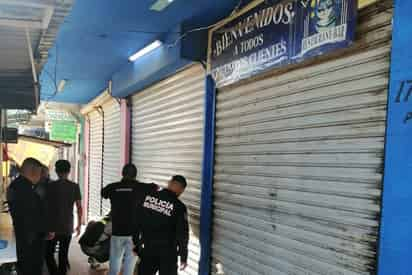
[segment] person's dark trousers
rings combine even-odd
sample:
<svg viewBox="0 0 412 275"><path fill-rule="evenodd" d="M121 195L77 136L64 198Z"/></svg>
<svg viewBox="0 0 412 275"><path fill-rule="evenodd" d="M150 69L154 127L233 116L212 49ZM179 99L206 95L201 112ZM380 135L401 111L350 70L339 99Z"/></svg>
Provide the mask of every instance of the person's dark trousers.
<svg viewBox="0 0 412 275"><path fill-rule="evenodd" d="M46 261L48 269L50 275L66 275L69 268L69 262L68 257L70 244L72 236L70 235L56 235L53 240L47 241L46 250ZM56 262L55 255L57 244L59 244L58 261L58 265Z"/></svg>
<svg viewBox="0 0 412 275"><path fill-rule="evenodd" d="M157 247L147 248L145 247L142 253L141 257L141 261L138 268L138 275L155 275L158 271L160 275L178 275L178 267L177 263L178 257L177 258L176 248L164 247Z"/></svg>
<svg viewBox="0 0 412 275"><path fill-rule="evenodd" d="M17 264L17 275L42 275L44 259L43 256L44 255L45 241L43 236L36 237L35 239L30 241L22 240L16 235L16 243L17 257L18 261Z"/></svg>

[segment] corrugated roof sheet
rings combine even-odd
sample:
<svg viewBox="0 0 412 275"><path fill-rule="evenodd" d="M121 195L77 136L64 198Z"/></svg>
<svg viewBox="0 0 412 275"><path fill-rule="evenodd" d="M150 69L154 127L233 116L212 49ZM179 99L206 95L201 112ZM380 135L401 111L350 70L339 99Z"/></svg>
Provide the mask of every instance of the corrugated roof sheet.
<svg viewBox="0 0 412 275"><path fill-rule="evenodd" d="M35 61L36 72L38 76L42 67L47 60L48 50L52 47L57 35L59 27L71 10L73 0L0 0L0 108L9 109L36 109L35 87L26 34L26 30L28 30L32 49Z"/></svg>

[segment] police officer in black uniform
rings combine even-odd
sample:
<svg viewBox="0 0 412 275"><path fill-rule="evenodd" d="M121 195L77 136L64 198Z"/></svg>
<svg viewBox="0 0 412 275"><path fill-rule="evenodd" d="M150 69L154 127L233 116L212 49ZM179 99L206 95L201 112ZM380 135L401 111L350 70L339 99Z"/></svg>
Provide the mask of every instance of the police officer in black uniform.
<svg viewBox="0 0 412 275"><path fill-rule="evenodd" d="M42 275L44 249L45 245L45 240L47 236L47 220L42 196L35 188L36 184L40 181L42 168L42 164L37 160L32 158L28 158L23 163L21 169L21 175L12 182L8 190L7 197L12 218L15 233L17 250L17 269L18 275Z"/></svg>
<svg viewBox="0 0 412 275"><path fill-rule="evenodd" d="M155 275L159 270L159 275L177 275L178 265L178 258L180 255L180 266L183 271L187 266L188 251L189 229L187 214L187 208L178 198L184 191L187 184L186 180L183 176L177 175L169 181L167 189L151 192L145 195L140 205L138 220L139 222L139 239L135 239L137 252L141 259L138 275Z"/></svg>

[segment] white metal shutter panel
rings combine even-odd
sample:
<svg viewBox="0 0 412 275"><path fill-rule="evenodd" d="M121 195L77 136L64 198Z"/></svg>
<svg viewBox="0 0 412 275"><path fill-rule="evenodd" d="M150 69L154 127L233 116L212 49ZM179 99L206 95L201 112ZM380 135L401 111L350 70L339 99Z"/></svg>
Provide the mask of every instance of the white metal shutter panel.
<svg viewBox="0 0 412 275"><path fill-rule="evenodd" d="M229 275L296 274L302 275L315 274L375 274L380 209L390 49L391 19L391 10L374 13L368 9L361 17L359 46L374 45L368 48L347 54L343 57L251 83L218 91L216 122L216 156L214 190L213 263L213 273Z"/></svg>
<svg viewBox="0 0 412 275"><path fill-rule="evenodd" d="M104 114L104 137L103 160L103 187L111 183L119 181L121 178L122 161L121 158L121 120L120 105L117 101L113 99L106 103L102 106ZM110 200L103 200L102 209L103 207L103 215L110 213Z"/></svg>
<svg viewBox="0 0 412 275"><path fill-rule="evenodd" d="M89 166L89 192L88 215L89 219L95 219L101 217L101 198L100 191L101 193L102 167L102 153L103 131L103 120L101 115L98 111L94 111L89 114L90 121L90 125Z"/></svg>
<svg viewBox="0 0 412 275"><path fill-rule="evenodd" d="M188 265L187 271L180 274L198 274L198 263L200 255L199 238L200 197L201 183L201 169L203 145L204 88L204 73L201 66L193 66L185 70L134 96L133 95L132 124L132 160L138 170L138 179L144 182L155 182L159 184L165 184L173 175L178 174L184 175L188 181L188 186L182 200L188 207L191 230Z"/></svg>

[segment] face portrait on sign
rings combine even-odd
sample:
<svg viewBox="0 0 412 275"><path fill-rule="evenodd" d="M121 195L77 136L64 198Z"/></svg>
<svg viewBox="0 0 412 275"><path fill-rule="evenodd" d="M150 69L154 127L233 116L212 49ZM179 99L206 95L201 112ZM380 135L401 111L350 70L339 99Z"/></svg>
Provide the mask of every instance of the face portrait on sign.
<svg viewBox="0 0 412 275"><path fill-rule="evenodd" d="M332 27L335 27L338 23L339 11L337 8L337 4L338 0L315 0L316 4L315 9L315 14L314 14L316 21L315 27L317 32L322 32L327 30Z"/></svg>

